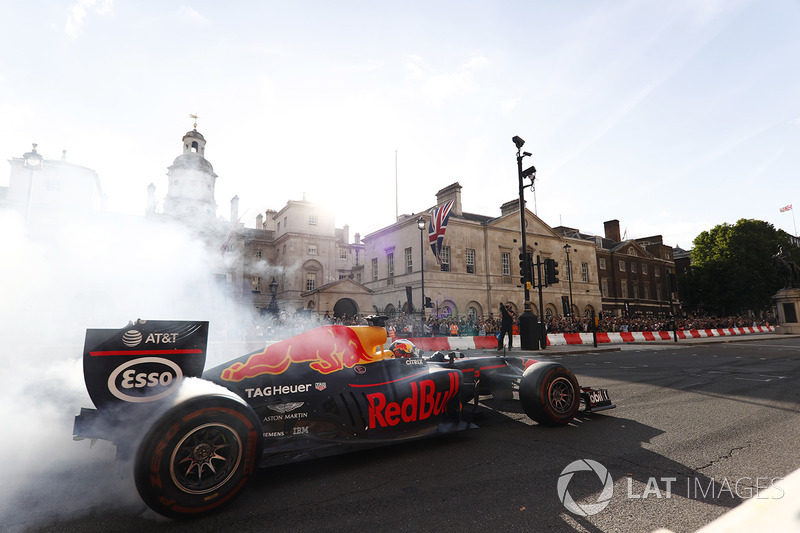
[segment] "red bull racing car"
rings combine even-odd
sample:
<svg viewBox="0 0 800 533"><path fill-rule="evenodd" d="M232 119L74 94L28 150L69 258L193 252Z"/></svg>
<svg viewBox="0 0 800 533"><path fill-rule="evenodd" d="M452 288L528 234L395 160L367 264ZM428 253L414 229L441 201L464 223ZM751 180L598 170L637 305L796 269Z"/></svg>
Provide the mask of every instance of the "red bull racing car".
<svg viewBox="0 0 800 533"><path fill-rule="evenodd" d="M215 510L239 493L258 468L463 430L471 426L470 415L482 394L510 400L518 395L522 409L531 419L546 425L567 425L580 409L594 411L614 408L605 389L580 388L572 371L555 362L540 362L524 357L473 357L437 352L424 359L408 340L395 341L386 349L387 336L382 317L371 317L370 326L322 326L204 371L208 322L138 320L121 329L87 329L83 360L86 386L96 409L82 409L73 426L76 438L99 438L115 443L120 460L131 460L134 482L144 502L159 514L175 518L198 516Z"/></svg>

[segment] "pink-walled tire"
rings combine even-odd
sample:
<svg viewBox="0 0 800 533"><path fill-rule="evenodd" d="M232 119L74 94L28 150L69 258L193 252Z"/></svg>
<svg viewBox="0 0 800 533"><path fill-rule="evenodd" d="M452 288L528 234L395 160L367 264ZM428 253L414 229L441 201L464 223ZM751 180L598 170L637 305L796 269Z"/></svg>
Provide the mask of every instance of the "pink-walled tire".
<svg viewBox="0 0 800 533"><path fill-rule="evenodd" d="M134 465L134 478L137 489L144 502L157 513L172 518L184 518L200 516L214 511L237 496L257 470L262 447L260 423L252 409L242 399L219 395L206 395L194 398L169 410L150 430L144 438L137 452Z"/></svg>

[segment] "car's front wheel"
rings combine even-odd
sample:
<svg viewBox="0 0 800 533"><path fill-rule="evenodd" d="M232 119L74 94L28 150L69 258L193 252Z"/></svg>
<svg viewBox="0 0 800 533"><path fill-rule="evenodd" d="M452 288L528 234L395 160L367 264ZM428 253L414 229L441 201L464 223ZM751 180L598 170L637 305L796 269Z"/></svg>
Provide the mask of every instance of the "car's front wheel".
<svg viewBox="0 0 800 533"><path fill-rule="evenodd" d="M147 505L158 513L171 518L182 518L201 515L213 511L237 495L257 469L261 447L261 438L258 419L252 409L240 399L219 395L207 395L192 399L169 410L148 432L138 450L134 465L134 479L140 495Z"/></svg>
<svg viewBox="0 0 800 533"><path fill-rule="evenodd" d="M580 404L580 391L576 377L569 369L560 364L552 362L539 362L532 365L525 370L521 380L519 394L521 405L527 416L541 424L555 426L568 424L577 414Z"/></svg>

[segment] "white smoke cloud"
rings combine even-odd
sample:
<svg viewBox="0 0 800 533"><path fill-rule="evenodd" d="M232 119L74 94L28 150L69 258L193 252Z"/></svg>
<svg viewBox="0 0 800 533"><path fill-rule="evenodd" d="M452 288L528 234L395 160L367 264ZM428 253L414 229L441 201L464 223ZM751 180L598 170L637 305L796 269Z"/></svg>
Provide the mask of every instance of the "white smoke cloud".
<svg viewBox="0 0 800 533"><path fill-rule="evenodd" d="M205 244L178 225L137 218L105 217L30 228L19 213L0 210L0 247L5 261L0 262L0 293L4 301L0 309L0 418L3 422L4 436L0 441L0 456L5 457L0 494L0 530L24 530L56 519L85 514L95 509L121 508L136 514L146 512L129 477L121 477L113 445L100 441L90 448L90 441L72 441L72 421L82 407L93 407L83 382L82 353L85 328L121 328L134 319L210 320L210 339L226 338L224 327L249 320L248 313L227 304L212 282L221 254L207 251Z"/></svg>

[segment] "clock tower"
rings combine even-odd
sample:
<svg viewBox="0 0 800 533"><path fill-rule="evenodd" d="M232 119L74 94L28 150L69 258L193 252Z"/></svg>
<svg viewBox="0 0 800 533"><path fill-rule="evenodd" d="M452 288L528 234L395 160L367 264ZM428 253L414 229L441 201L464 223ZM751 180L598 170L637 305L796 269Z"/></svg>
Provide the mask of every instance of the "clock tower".
<svg viewBox="0 0 800 533"><path fill-rule="evenodd" d="M183 153L176 158L172 165L168 167L168 191L164 201L164 214L178 218L216 218L216 203L214 198L216 175L211 164L205 159L205 149L206 141L202 134L197 131L195 122L194 129L183 135Z"/></svg>

